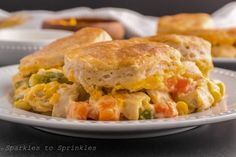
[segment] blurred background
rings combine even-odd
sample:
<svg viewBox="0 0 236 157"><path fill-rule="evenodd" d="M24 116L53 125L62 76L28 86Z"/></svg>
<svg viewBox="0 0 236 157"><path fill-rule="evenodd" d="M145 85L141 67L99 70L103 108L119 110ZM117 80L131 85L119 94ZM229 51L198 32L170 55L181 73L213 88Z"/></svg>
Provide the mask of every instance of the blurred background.
<svg viewBox="0 0 236 157"><path fill-rule="evenodd" d="M93 8L110 7L115 7L131 9L139 12L146 15L159 16L167 14L174 14L180 12L204 12L211 13L218 9L227 3L231 2L233 0L112 0L56 0L39 0L35 1L23 0L0 0L0 8L8 11L27 10L59 10L81 6L85 6Z"/></svg>
<svg viewBox="0 0 236 157"><path fill-rule="evenodd" d="M219 11L212 16L216 27L227 27L236 26L236 22L235 18L236 14L236 3L230 3L233 0L33 0L0 0L0 66L3 65L15 64L19 62L20 58L33 52L38 50L44 46L57 39L70 34L75 31L87 26L101 28L107 31L113 39L120 39L138 36L148 36L156 34L158 16L171 15L179 13L192 13L203 12L211 14L225 5L229 3L224 9ZM95 10L91 10L87 8L82 8L78 9L77 7L89 7L94 9L108 7L114 7L114 8ZM116 8L124 8L136 11L136 12L132 12L120 9L113 9ZM66 9L72 9L68 11L56 12L48 12L51 11L65 10ZM35 11L33 10L50 10L48 11ZM143 16L136 13L137 12L148 16ZM17 12L16 11L27 10L24 12ZM91 18L97 18L97 21L93 19ZM16 12L12 14L8 12Z"/></svg>

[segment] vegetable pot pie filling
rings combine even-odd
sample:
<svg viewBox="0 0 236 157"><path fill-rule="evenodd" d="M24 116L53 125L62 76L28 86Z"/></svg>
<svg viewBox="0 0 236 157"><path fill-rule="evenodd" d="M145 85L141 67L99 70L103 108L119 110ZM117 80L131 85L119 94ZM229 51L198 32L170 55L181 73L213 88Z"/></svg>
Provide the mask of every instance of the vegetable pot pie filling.
<svg viewBox="0 0 236 157"><path fill-rule="evenodd" d="M133 40L118 40L95 43L74 49L64 57L64 68L39 69L38 71L26 76L19 71L13 78L14 96L14 106L21 109L48 115L72 119L87 120L115 121L124 120L142 120L158 118L168 118L203 111L217 104L221 100L224 95L224 85L221 81L209 79L207 73L212 69L212 63L210 55L210 44L205 44L205 49L195 47L196 55L198 50L204 51L201 55L203 63L205 64L207 71L202 70L198 60L190 57L186 57L182 56L189 51L181 52L181 48L177 48L178 44L174 45L153 41ZM185 36L179 36L177 41L186 40Z"/></svg>

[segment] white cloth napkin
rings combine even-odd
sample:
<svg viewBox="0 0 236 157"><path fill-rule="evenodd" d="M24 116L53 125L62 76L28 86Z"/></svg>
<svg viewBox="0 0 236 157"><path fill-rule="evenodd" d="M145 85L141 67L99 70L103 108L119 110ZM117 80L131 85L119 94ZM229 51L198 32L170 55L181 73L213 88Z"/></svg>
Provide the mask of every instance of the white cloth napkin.
<svg viewBox="0 0 236 157"><path fill-rule="evenodd" d="M127 34L127 36L141 36L152 35L155 33L156 25L156 17L145 16L137 12L131 10L118 8L107 8L93 9L85 7L80 7L76 8L65 10L55 12L51 11L44 11L40 10L34 11L27 11L15 12L18 13L25 13L30 15L32 17L25 24L15 27L16 29L23 28L29 28L40 29L42 24L42 21L45 19L55 18L70 17L86 17L91 18L95 17L104 18L109 18L117 20L121 22L124 26L126 30Z"/></svg>
<svg viewBox="0 0 236 157"><path fill-rule="evenodd" d="M26 11L14 12L17 13L24 13L29 14L31 18L27 22L22 25L14 27L14 29L41 29L42 21L45 19L55 18L70 17L89 17L110 18L115 19L121 22L124 26L126 30L128 37L135 36L146 36L155 34L156 30L156 26L158 18L156 17L146 16L134 11L126 9L116 8L105 8L93 9L86 7L77 7L79 8L74 8L55 12L53 11L38 10L32 11ZM236 2L232 2L227 4L212 14L214 20L217 27L229 27L236 26ZM0 10L0 18L5 17L10 15L9 13L3 10Z"/></svg>
<svg viewBox="0 0 236 157"><path fill-rule="evenodd" d="M213 13L212 15L215 22L216 27L222 28L223 27L236 27L236 2L233 2L229 3L224 6L218 10Z"/></svg>

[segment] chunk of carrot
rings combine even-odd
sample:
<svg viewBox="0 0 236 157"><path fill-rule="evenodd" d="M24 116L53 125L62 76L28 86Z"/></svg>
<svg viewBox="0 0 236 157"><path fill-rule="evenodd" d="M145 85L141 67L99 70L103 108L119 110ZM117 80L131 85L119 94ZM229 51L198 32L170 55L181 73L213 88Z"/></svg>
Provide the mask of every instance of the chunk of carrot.
<svg viewBox="0 0 236 157"><path fill-rule="evenodd" d="M159 104L155 104L154 106L156 113L157 116L158 114L158 117L163 117L167 118L175 116L175 115L172 109L168 104L164 104L158 103Z"/></svg>
<svg viewBox="0 0 236 157"><path fill-rule="evenodd" d="M186 92L189 88L189 83L190 85L189 80L185 79L179 79L175 87L176 91L179 92Z"/></svg>
<svg viewBox="0 0 236 157"><path fill-rule="evenodd" d="M99 114L99 120L106 121L115 121L119 120L120 116L119 106L118 105L116 99L112 97L106 96L106 98L104 98L100 101L99 102L98 106Z"/></svg>
<svg viewBox="0 0 236 157"><path fill-rule="evenodd" d="M90 106L87 102L73 102L75 101L71 102L68 106L67 111L67 118L72 119L86 120L87 119Z"/></svg>
<svg viewBox="0 0 236 157"><path fill-rule="evenodd" d="M170 92L175 91L175 87L178 82L178 81L177 77L169 77L171 78L167 78L165 82L165 83L167 87Z"/></svg>
<svg viewBox="0 0 236 157"><path fill-rule="evenodd" d="M166 85L170 92L176 93L177 92L184 92L188 91L188 90L190 87L190 81L184 78L171 77L166 80Z"/></svg>

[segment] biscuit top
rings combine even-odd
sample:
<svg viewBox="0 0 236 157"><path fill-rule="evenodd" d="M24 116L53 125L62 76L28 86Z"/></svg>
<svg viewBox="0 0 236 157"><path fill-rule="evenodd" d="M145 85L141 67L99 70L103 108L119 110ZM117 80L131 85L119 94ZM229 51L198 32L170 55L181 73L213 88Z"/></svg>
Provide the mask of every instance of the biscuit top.
<svg viewBox="0 0 236 157"><path fill-rule="evenodd" d="M97 28L92 28L89 27L82 29L71 35L57 40L40 50L36 52L21 59L19 67L20 72L24 75L28 75L36 72L41 68L47 69L52 68L57 68L64 65L64 55L65 54L69 53L72 49L87 45L93 43L101 41L106 41L111 40L111 38L108 33L107 34L104 30Z"/></svg>
<svg viewBox="0 0 236 157"><path fill-rule="evenodd" d="M153 36L142 38L134 38L130 40L135 41L140 41L140 40L148 42L159 42L164 43L178 50L181 54L182 55L181 60L184 61L191 61L197 64L199 68L206 76L213 67L211 53L211 44L207 41L201 38L193 36L189 36L170 34L172 35L161 35Z"/></svg>
<svg viewBox="0 0 236 157"><path fill-rule="evenodd" d="M158 57L162 57L166 59L171 59L176 60L177 58L181 56L175 50L164 44L158 43L137 43L129 41L116 41L108 42L104 42L93 44L89 46L73 50L78 54L77 59L81 61L85 61L87 63L91 65L97 64L96 67L99 68L110 68L112 69L117 68L123 66L135 65L139 65L146 64L146 62L151 62Z"/></svg>
<svg viewBox="0 0 236 157"><path fill-rule="evenodd" d="M228 45L236 46L236 28L217 28L213 29L198 30L194 31L188 31L184 34L195 35L204 39L210 42L213 46Z"/></svg>
<svg viewBox="0 0 236 157"><path fill-rule="evenodd" d="M213 22L212 18L207 14L203 13L195 13L191 14L187 13L183 13L179 14L170 16L164 16L159 18L158 25L158 33L179 33L184 32L189 30L193 30L204 29L213 28L214 23Z"/></svg>
<svg viewBox="0 0 236 157"><path fill-rule="evenodd" d="M135 42L127 40L118 40L114 41L103 42L92 44L88 46L75 49L72 53L65 56L65 62L64 71L66 76L70 78L72 74L73 81L80 82L85 88L93 86L113 88L117 85L122 85L135 82L146 79L148 77L156 74L161 75L169 74L176 75L180 70L183 67L181 61L180 62L181 55L179 51L165 44L152 42L148 43L144 42ZM76 51L77 55L74 57Z"/></svg>

